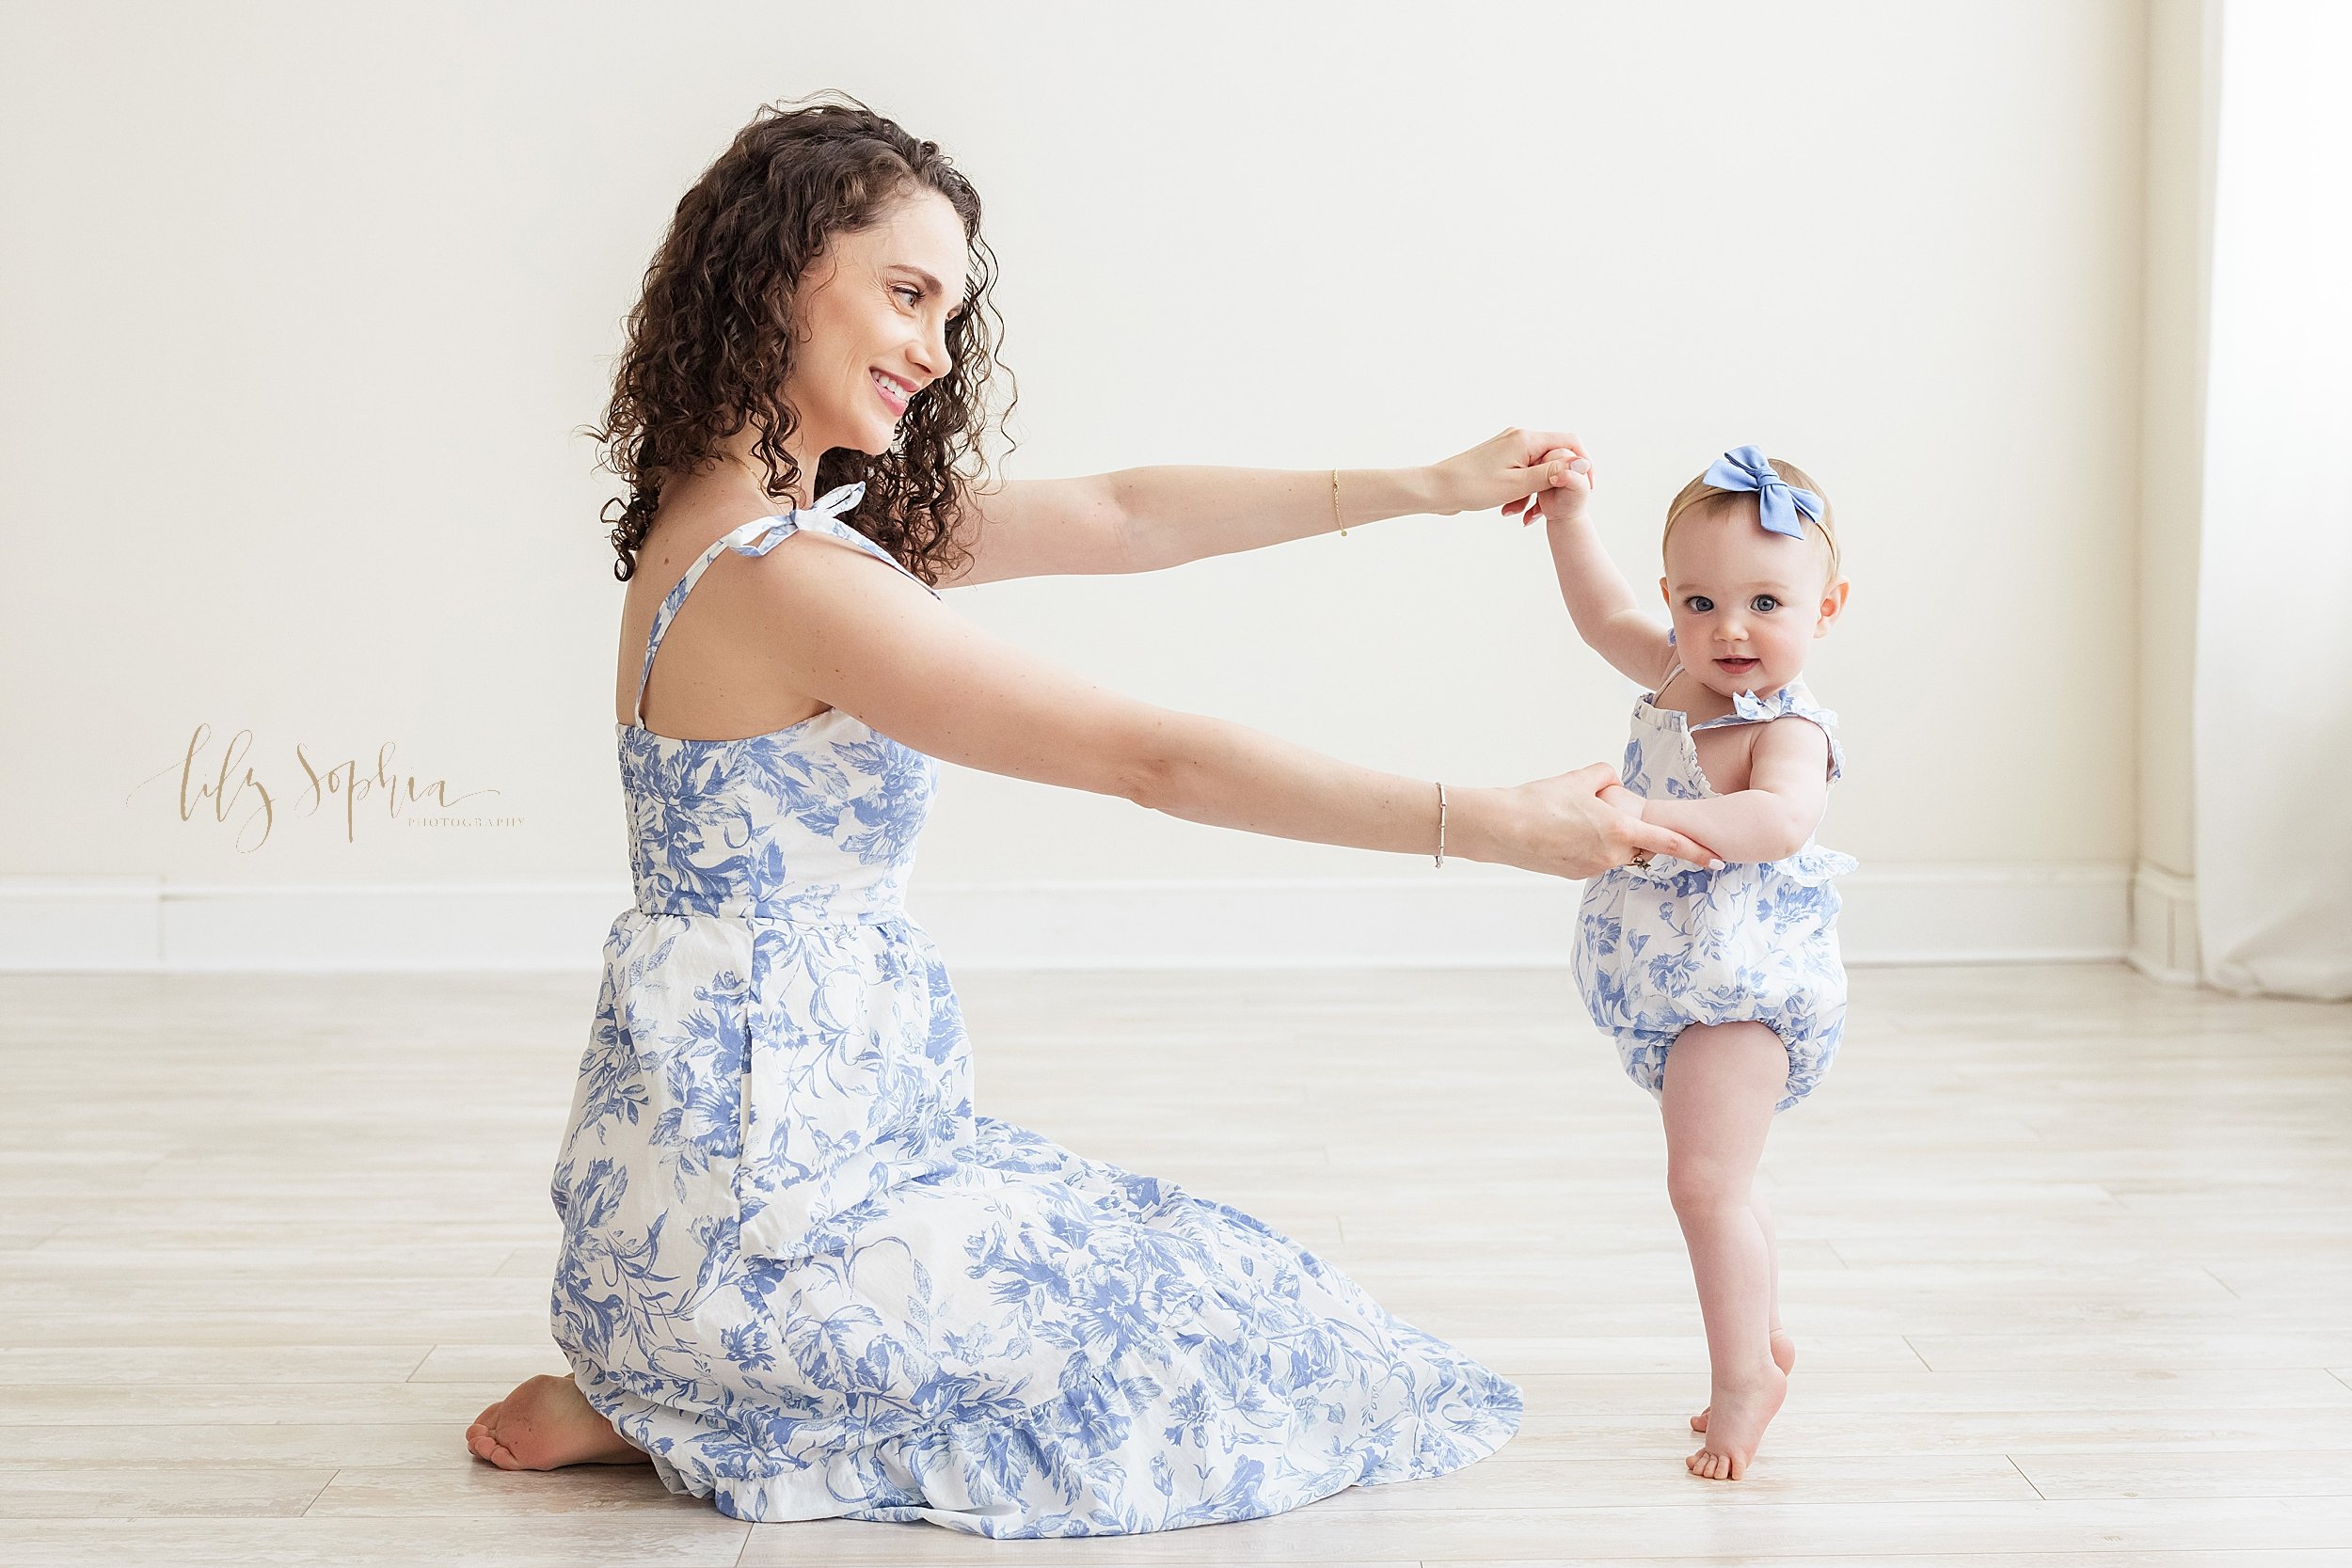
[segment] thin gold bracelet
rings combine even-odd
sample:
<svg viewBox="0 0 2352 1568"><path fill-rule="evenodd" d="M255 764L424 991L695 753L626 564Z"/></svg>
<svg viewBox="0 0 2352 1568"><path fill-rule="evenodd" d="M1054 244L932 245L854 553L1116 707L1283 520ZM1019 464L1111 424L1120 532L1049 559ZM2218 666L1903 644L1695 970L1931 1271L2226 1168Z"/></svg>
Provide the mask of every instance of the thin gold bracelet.
<svg viewBox="0 0 2352 1568"><path fill-rule="evenodd" d="M1348 530L1342 519L1339 501L1339 485L1338 471L1335 467L1331 471L1331 493L1333 515L1341 537L1345 538Z"/></svg>
<svg viewBox="0 0 2352 1568"><path fill-rule="evenodd" d="M1445 787L1441 782L1436 782L1438 800L1438 847L1435 859L1435 866L1441 869L1445 860L1445 847L1447 803Z"/></svg>

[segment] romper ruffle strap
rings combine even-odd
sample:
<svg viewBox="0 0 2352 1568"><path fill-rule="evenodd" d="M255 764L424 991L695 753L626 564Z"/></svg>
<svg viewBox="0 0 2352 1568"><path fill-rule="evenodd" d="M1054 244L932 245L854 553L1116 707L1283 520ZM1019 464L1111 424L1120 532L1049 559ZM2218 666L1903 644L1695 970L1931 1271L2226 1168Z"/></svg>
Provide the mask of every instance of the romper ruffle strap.
<svg viewBox="0 0 2352 1568"><path fill-rule="evenodd" d="M1769 698L1758 698L1750 691L1733 694L1733 713L1689 726L1692 732L1743 723L1768 721L1786 717L1800 717L1819 724L1828 740L1830 752L1829 782L1834 783L1842 775L1842 752L1836 736L1836 714L1815 704L1800 681L1789 683Z"/></svg>

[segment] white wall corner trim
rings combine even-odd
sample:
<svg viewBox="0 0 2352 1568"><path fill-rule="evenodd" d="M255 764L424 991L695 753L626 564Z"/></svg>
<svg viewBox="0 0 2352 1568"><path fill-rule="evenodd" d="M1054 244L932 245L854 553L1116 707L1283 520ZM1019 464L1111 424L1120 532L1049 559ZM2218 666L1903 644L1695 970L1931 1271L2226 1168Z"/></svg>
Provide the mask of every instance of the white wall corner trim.
<svg viewBox="0 0 2352 1568"><path fill-rule="evenodd" d="M1569 963L1579 886L1518 872L1465 867L1379 879L1139 881L926 885L918 878L908 903L956 969L1143 969L1341 967L1549 967ZM0 972L91 971L191 972L595 971L613 920L631 901L626 880L571 879L491 883L210 884L154 878L0 879ZM2058 961L2142 960L2135 913L2165 873L2096 863L1867 866L1842 879L1841 944L1852 965ZM2194 933L2193 916L2171 911L2165 931Z"/></svg>
<svg viewBox="0 0 2352 1568"><path fill-rule="evenodd" d="M2170 984L2194 986L2200 982L2195 880L2142 860L2133 876L2129 963L2148 976Z"/></svg>

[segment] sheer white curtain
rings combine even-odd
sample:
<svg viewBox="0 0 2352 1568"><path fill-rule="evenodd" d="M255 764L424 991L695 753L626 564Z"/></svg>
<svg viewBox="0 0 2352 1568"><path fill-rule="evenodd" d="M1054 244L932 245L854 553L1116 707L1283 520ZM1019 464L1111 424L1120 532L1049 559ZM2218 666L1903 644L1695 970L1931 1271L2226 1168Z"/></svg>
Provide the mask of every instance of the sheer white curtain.
<svg viewBox="0 0 2352 1568"><path fill-rule="evenodd" d="M2194 699L2196 882L2204 978L2217 987L2335 999L2352 996L2352 98L2342 72L2352 53L2352 7L2338 0L2218 0L2220 22L2201 546Z"/></svg>

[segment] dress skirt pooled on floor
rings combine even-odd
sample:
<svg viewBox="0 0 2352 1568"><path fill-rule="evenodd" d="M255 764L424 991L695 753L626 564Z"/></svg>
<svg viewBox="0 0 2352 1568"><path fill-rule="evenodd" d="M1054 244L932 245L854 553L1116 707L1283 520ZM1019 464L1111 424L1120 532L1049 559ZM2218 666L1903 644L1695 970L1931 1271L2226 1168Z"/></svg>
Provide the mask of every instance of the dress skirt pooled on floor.
<svg viewBox="0 0 2352 1568"><path fill-rule="evenodd" d="M1274 1513L1346 1488L1437 1476L1493 1452L1518 1426L1520 1391L1475 1361L1389 1314L1343 1274L1244 1212L1079 1154L972 1108L970 1049L946 967L901 901L937 764L835 709L773 733L731 741L666 738L642 728L642 694L662 635L701 572L725 549L758 555L803 530L898 563L839 519L861 494L850 484L804 510L738 528L698 561L659 608L641 671L639 721L617 726L636 899L610 929L597 1008L551 1191L564 1227L551 1303L552 1329L591 1404L650 1456L664 1484L748 1521L853 1518L929 1522L992 1537L1149 1531Z"/></svg>

